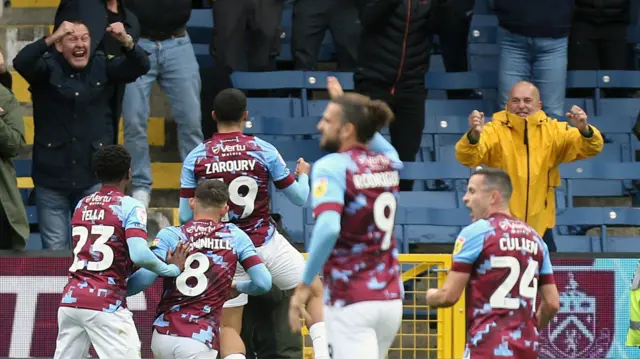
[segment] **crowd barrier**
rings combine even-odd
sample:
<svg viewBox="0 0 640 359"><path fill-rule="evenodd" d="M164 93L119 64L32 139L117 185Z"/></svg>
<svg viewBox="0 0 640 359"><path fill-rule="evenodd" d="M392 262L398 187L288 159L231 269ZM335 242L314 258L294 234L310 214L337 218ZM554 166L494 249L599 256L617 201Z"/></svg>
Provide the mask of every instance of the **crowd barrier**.
<svg viewBox="0 0 640 359"><path fill-rule="evenodd" d="M561 311L542 333L540 358L640 358L640 349L625 347L629 316L629 296L630 286L640 255L624 253L623 257L601 254L593 258L582 253L574 255L558 255L553 258L555 277L561 296ZM71 258L71 253L28 252L18 255L0 252L0 357L19 358L39 357L50 358L54 353L57 331L56 314ZM464 302L460 301L453 308L430 312L424 304L424 293L429 286L441 285L451 262L451 255L402 254L403 279L407 285L403 326L388 358L461 359L464 348L465 334ZM152 288L129 299L129 307L133 312L142 343L142 358L152 358L149 347L155 307L161 295L161 285L158 281ZM311 346L307 336L304 347ZM310 354L308 347L305 357Z"/></svg>

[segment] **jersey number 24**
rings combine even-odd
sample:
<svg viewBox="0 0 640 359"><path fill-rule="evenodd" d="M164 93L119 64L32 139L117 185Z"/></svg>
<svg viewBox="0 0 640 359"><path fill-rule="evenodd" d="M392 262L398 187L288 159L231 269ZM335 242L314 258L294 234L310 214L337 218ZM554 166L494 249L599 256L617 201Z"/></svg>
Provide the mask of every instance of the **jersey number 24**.
<svg viewBox="0 0 640 359"><path fill-rule="evenodd" d="M508 268L509 272L506 278L495 291L490 298L490 304L493 309L510 309L514 310L520 308L520 298L508 298L507 296L512 290L520 278L519 287L519 293L520 297L531 298L533 309L535 312L536 298L538 287L538 281L536 275L539 263L534 260L530 260L525 270L521 276L521 266L519 260L511 256L497 256L491 258L491 268Z"/></svg>

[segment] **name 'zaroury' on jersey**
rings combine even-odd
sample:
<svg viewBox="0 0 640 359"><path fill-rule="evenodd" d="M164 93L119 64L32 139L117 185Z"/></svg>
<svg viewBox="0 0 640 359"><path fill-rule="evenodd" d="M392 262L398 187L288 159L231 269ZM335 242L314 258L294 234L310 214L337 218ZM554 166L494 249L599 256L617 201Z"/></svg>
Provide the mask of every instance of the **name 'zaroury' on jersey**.
<svg viewBox="0 0 640 359"><path fill-rule="evenodd" d="M224 161L208 163L204 163L205 169L205 173L208 174L225 172L242 171L254 171L256 160L236 160L234 161Z"/></svg>
<svg viewBox="0 0 640 359"><path fill-rule="evenodd" d="M398 171L387 171L389 172L355 174L353 177L353 182L356 189L364 189L382 187L387 187L398 186L400 180Z"/></svg>
<svg viewBox="0 0 640 359"><path fill-rule="evenodd" d="M192 242L193 246L198 249L203 248L203 247L208 249L217 250L232 250L232 248L230 240L216 238L212 238L204 237Z"/></svg>

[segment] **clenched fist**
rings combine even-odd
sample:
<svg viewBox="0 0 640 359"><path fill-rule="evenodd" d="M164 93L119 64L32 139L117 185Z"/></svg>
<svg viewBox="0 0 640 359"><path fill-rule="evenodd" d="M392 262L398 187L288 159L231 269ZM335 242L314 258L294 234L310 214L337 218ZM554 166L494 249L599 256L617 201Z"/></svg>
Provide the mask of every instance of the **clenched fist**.
<svg viewBox="0 0 640 359"><path fill-rule="evenodd" d="M132 48L134 44L131 36L127 32L122 22L116 22L109 25L105 30L110 34L127 48Z"/></svg>
<svg viewBox="0 0 640 359"><path fill-rule="evenodd" d="M589 132L589 125L587 121L588 116L587 116L586 112L579 107L575 105L573 105L569 112L566 115L572 125L578 129L581 133L585 133Z"/></svg>
<svg viewBox="0 0 640 359"><path fill-rule="evenodd" d="M302 157L297 160L297 164L296 168L295 175L298 176L302 174L306 174L308 175L310 171L310 165L311 164L307 163Z"/></svg>
<svg viewBox="0 0 640 359"><path fill-rule="evenodd" d="M485 123L485 118L484 113L474 110L469 116L469 121L470 133L472 138L477 139L480 135L482 131L483 127Z"/></svg>

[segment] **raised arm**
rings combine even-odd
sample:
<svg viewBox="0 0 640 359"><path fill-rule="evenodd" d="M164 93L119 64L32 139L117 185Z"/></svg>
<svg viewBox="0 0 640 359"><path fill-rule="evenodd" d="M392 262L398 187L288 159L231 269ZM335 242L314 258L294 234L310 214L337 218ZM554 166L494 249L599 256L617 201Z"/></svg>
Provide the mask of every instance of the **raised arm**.
<svg viewBox="0 0 640 359"><path fill-rule="evenodd" d="M139 77L147 73L150 68L150 63L147 54L140 46L136 45L132 37L126 31L124 26L120 21L112 24L106 29L108 33L119 41L122 45L124 49L124 55L108 61L107 70L108 77L115 83L129 83L134 81Z"/></svg>
<svg viewBox="0 0 640 359"><path fill-rule="evenodd" d="M485 118L484 113L474 110L469 117L470 130L456 143L455 148L456 159L462 164L468 167L474 167L483 164L498 168L501 156L499 143L493 127L493 123L485 124Z"/></svg>
<svg viewBox="0 0 640 359"><path fill-rule="evenodd" d="M557 150L556 164L571 162L578 160L594 157L602 151L604 143L602 135L598 129L593 126L588 124L587 114L578 106L573 106L570 113L565 114L574 127L570 127L567 123L555 122L555 135Z"/></svg>

